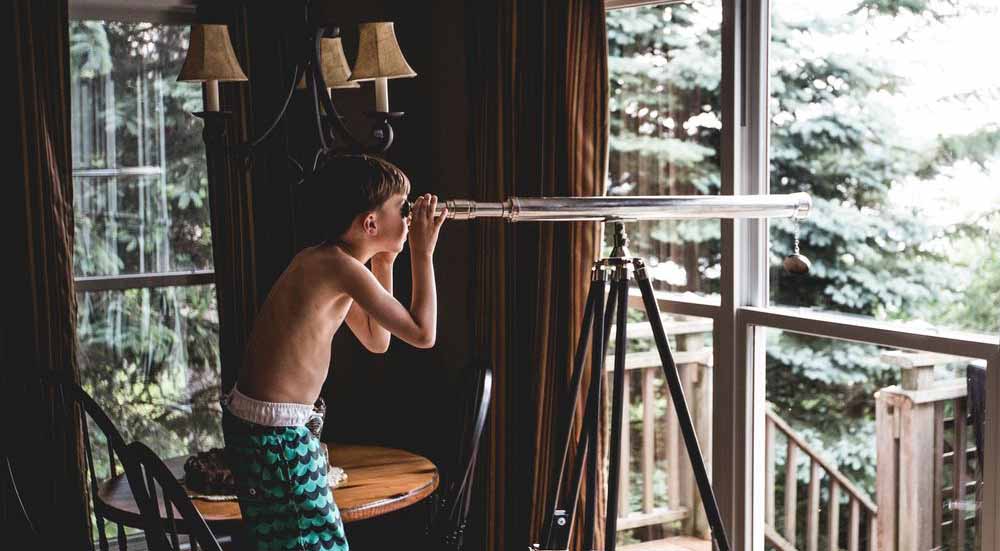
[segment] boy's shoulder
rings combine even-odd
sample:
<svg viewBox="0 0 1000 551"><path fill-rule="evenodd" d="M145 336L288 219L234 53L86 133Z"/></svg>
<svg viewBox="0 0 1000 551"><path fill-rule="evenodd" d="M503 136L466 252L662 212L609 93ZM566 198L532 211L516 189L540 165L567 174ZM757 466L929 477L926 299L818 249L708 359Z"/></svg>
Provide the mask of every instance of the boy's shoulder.
<svg viewBox="0 0 1000 551"><path fill-rule="evenodd" d="M356 259L345 252L335 245L323 245L304 249L297 254L293 260L292 265L298 265L306 274L313 274L327 280L331 278L346 277L366 268Z"/></svg>

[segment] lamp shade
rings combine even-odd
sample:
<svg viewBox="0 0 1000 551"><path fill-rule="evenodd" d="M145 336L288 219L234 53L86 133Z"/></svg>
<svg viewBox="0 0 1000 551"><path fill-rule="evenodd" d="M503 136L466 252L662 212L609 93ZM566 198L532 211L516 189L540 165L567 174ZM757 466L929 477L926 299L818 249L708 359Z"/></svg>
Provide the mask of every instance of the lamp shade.
<svg viewBox="0 0 1000 551"><path fill-rule="evenodd" d="M345 56L340 36L335 38L322 38L320 45L320 61L323 78L328 88L357 88L361 86L356 82L349 81L350 68ZM297 88L305 88L305 74L298 83Z"/></svg>
<svg viewBox="0 0 1000 551"><path fill-rule="evenodd" d="M350 81L368 81L382 78L389 79L394 78L415 77L416 73L408 64L403 56L394 33L394 27L392 22L373 22L359 25L359 47L358 56L350 77Z"/></svg>
<svg viewBox="0 0 1000 551"><path fill-rule="evenodd" d="M187 82L226 81L246 81L247 78L237 59L230 40L227 25L197 24L192 26L190 33L190 41L185 60L178 77L178 81Z"/></svg>

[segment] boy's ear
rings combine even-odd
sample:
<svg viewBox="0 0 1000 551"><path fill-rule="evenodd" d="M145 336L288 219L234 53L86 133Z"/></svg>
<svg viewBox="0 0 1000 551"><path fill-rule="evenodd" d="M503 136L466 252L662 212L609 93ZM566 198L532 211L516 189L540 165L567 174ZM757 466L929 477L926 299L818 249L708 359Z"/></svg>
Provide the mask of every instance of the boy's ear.
<svg viewBox="0 0 1000 551"><path fill-rule="evenodd" d="M369 235L374 236L377 232L376 218L374 213L369 213L362 219L362 228L365 233Z"/></svg>

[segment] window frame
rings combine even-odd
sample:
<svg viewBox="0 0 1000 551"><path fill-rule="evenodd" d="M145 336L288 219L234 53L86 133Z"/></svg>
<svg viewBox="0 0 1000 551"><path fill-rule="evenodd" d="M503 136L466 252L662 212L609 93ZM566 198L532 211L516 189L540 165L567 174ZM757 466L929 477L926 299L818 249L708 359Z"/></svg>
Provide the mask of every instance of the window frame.
<svg viewBox="0 0 1000 551"><path fill-rule="evenodd" d="M714 365L712 464L730 468L712 470L712 480L733 549L764 550L764 520L765 342L768 328L845 341L953 355L982 360L987 362L987 411L1000 411L1000 335L985 335L960 331L912 329L899 322L885 322L832 312L821 312L769 305L768 252L769 235L767 220L722 220L722 275L719 304L666 293L656 293L662 312L713 318ZM769 193L769 84L770 0L722 0L722 195L763 195ZM982 518L1000 518L1000 460L985 464ZM1000 548L1000 523L982 523L982 550ZM675 0L605 0L606 10L650 5L675 4ZM1000 444L1000 423L991 422L986 425L985 445L990 451Z"/></svg>

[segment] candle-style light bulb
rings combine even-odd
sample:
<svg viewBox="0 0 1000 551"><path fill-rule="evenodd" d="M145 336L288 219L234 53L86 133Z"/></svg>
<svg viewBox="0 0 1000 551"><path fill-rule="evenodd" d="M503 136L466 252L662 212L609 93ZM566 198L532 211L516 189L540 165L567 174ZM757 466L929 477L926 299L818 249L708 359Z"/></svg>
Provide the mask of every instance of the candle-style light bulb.
<svg viewBox="0 0 1000 551"><path fill-rule="evenodd" d="M417 75L407 63L401 52L394 32L393 23L389 22L363 23L359 28L359 43L358 56L351 74L350 80L356 82L372 80L375 86L376 112L389 113L388 88L388 79L413 77Z"/></svg>

